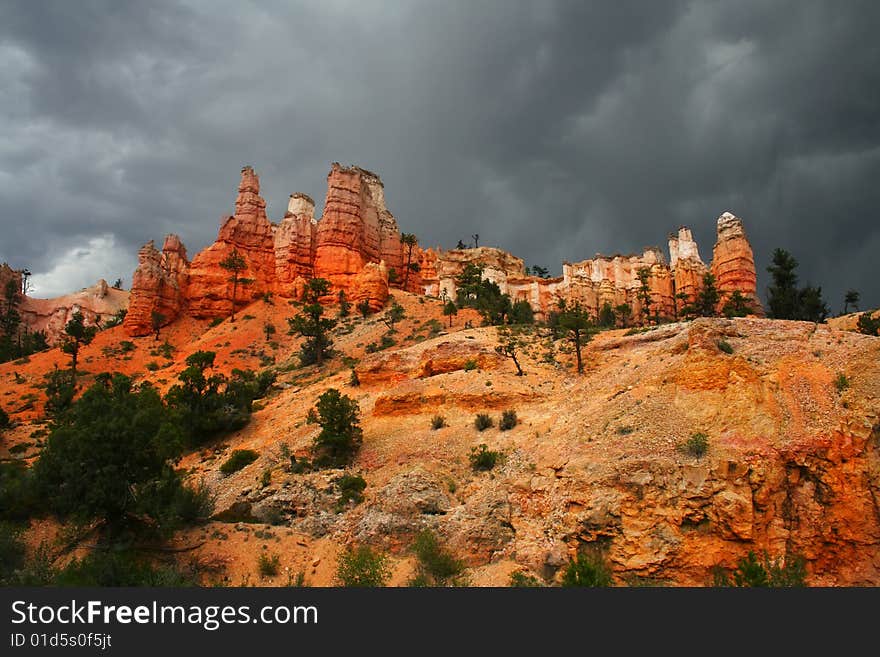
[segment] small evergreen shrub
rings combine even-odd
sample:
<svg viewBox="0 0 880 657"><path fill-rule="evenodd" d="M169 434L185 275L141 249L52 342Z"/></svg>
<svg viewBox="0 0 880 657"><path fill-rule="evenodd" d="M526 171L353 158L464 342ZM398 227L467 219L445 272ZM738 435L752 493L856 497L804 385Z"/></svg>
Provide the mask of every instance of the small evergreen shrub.
<svg viewBox="0 0 880 657"><path fill-rule="evenodd" d="M476 416L474 423L476 429L481 432L493 426L494 422L489 414L481 413Z"/></svg>
<svg viewBox="0 0 880 657"><path fill-rule="evenodd" d="M528 588L541 587L543 585L539 579L533 575L522 571L516 571L510 574L509 586L515 588Z"/></svg>
<svg viewBox="0 0 880 657"><path fill-rule="evenodd" d="M604 559L597 553L580 552L576 558L570 561L563 575L562 587L605 587L612 586L613 581L611 571Z"/></svg>
<svg viewBox="0 0 880 657"><path fill-rule="evenodd" d="M359 475L353 475L345 474L336 480L336 486L340 494L336 506L337 512L341 512L351 501L355 505L359 504L364 500L363 492L367 485L366 481Z"/></svg>
<svg viewBox="0 0 880 657"><path fill-rule="evenodd" d="M290 459L291 464L290 467L290 472L293 474L303 474L311 471L313 466L308 458L301 457L298 460L296 456L291 454Z"/></svg>
<svg viewBox="0 0 880 657"><path fill-rule="evenodd" d="M844 390L849 389L850 383L846 375L840 372L834 381L835 388L837 389L838 393L842 393Z"/></svg>
<svg viewBox="0 0 880 657"><path fill-rule="evenodd" d="M718 586L791 588L806 586L806 559L800 554L786 554L784 558L771 559L765 550L762 562L753 551L749 551L748 555L739 559L736 567L730 575L722 568L716 566L713 570L713 585Z"/></svg>
<svg viewBox="0 0 880 657"><path fill-rule="evenodd" d="M683 447L683 451L689 455L699 458L703 456L707 452L709 445L708 436L704 433L699 432L692 434L691 438L687 440Z"/></svg>
<svg viewBox="0 0 880 657"><path fill-rule="evenodd" d="M228 459L220 466L220 470L223 474L228 475L236 472L242 469L251 463L257 460L259 454L252 450L234 450Z"/></svg>
<svg viewBox="0 0 880 657"><path fill-rule="evenodd" d="M518 420L515 410L507 410L503 411L501 420L498 428L502 431L507 431L516 427Z"/></svg>
<svg viewBox="0 0 880 657"><path fill-rule="evenodd" d="M718 345L719 350L727 354L732 354L734 351L733 347L727 341L722 339L717 342L717 347Z"/></svg>
<svg viewBox="0 0 880 657"><path fill-rule="evenodd" d="M500 452L488 450L487 444L480 444L478 447L472 448L469 460L472 468L476 471L488 471L495 467L495 466L502 456Z"/></svg>
<svg viewBox="0 0 880 657"><path fill-rule="evenodd" d="M472 371L478 369L478 362L474 359L469 359L465 362L463 367L464 371Z"/></svg>
<svg viewBox="0 0 880 657"><path fill-rule="evenodd" d="M280 556L276 554L270 555L266 553L262 553L259 557L258 562L258 569L262 578L274 577L278 574L280 566Z"/></svg>
<svg viewBox="0 0 880 657"><path fill-rule="evenodd" d="M0 430L7 428L10 424L10 419L8 414L0 407Z"/></svg>
<svg viewBox="0 0 880 657"><path fill-rule="evenodd" d="M223 323L224 319L225 318L219 317L217 317L212 320L209 325L211 328L216 327Z"/></svg>
<svg viewBox="0 0 880 657"><path fill-rule="evenodd" d="M431 422L431 426L433 430L438 430L447 426L447 424L444 416L438 414L433 417Z"/></svg>
<svg viewBox="0 0 880 657"><path fill-rule="evenodd" d="M416 575L410 583L414 586L444 586L454 581L464 571L464 564L442 546L435 535L429 530L424 530L418 534L414 542L413 549L419 561Z"/></svg>
<svg viewBox="0 0 880 657"><path fill-rule="evenodd" d="M340 556L337 568L337 578L344 587L383 587L390 576L390 570L387 557L383 553L373 551L367 546L362 546L355 548L349 548Z"/></svg>

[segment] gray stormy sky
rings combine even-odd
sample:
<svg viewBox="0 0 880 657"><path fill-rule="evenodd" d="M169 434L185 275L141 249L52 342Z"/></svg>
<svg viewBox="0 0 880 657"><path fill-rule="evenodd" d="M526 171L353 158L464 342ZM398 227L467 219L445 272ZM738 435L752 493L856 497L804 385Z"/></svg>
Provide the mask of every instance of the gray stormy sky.
<svg viewBox="0 0 880 657"><path fill-rule="evenodd" d="M628 252L664 242L668 232L682 224L692 226L705 261L710 260L716 217L727 209L742 217L756 254L761 292L769 281L764 269L774 246L788 248L799 261L801 282L821 285L835 313L848 287L862 291L863 305L880 306L876 253L880 253L880 40L880 3L872 1L578 2L321 0L316 2L4 1L0 10L0 260L34 271L35 293L46 297L119 276L129 283L140 244L173 231L181 235L192 256L215 238L221 215L231 213L241 166L250 163L259 173L271 220L279 221L291 191L306 191L322 205L330 162L356 163L382 175L389 207L403 230L416 233L423 244L450 247L477 231L484 245L497 245L557 273L563 260L577 261L601 252Z"/></svg>

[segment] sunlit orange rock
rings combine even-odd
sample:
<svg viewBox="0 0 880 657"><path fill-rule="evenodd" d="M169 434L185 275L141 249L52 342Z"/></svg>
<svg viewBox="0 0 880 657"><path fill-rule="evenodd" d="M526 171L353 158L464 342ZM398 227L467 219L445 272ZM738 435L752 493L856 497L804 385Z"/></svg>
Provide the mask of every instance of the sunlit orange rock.
<svg viewBox="0 0 880 657"><path fill-rule="evenodd" d="M756 314L762 314L763 310L757 294L757 280L753 252L745 233L741 219L726 211L717 219L717 236L714 248L711 272L715 277L716 286L722 297L722 304L734 291L738 291L748 300Z"/></svg>

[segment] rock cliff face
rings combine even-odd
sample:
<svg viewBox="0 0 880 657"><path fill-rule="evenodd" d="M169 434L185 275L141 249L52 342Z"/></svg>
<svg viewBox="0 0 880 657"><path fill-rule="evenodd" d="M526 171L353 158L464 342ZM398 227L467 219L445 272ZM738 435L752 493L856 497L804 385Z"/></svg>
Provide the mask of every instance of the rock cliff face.
<svg viewBox="0 0 880 657"><path fill-rule="evenodd" d="M259 180L252 167L244 167L242 172L238 195L235 205L235 214L225 219L220 229L217 241L195 257L189 270L188 305L189 311L194 317L205 318L221 317L231 311L233 287L230 273L220 264L236 250L246 262L246 269L240 273L240 278L247 279L248 283L236 285L236 304L246 303L264 293L275 291L276 269L275 241L273 227L266 215L265 202L259 194Z"/></svg>
<svg viewBox="0 0 880 657"><path fill-rule="evenodd" d="M399 232L395 219L385 206L384 187L377 175L358 167L344 167L334 162L328 177L328 186L323 215L316 231L314 262L314 276L329 280L334 290L353 290L353 280L368 262L384 262L389 271L394 268L397 280L402 280L403 258Z"/></svg>
<svg viewBox="0 0 880 657"><path fill-rule="evenodd" d="M294 288L298 279L304 281L312 275L317 225L314 215L314 202L307 194L295 193L290 196L287 212L279 225L275 229L274 240L276 283L276 292L283 296L290 296L289 291Z"/></svg>
<svg viewBox="0 0 880 657"><path fill-rule="evenodd" d="M717 219L717 238L714 248L711 272L715 277L717 287L722 296L722 301L730 296L734 291L738 291L751 302L757 312L760 313L761 305L757 295L757 280L753 253L749 243L741 219L726 211Z"/></svg>
<svg viewBox="0 0 880 657"><path fill-rule="evenodd" d="M631 322L647 322L646 314L674 319L683 305L696 299L707 271L715 274L723 299L738 290L752 302L760 315L753 255L740 219L726 212L717 221L718 234L711 270L702 260L689 228L683 227L670 237L668 261L658 248L646 248L641 254L605 256L563 265L562 277L544 279L526 274L523 260L494 247L443 251L414 247L410 256L395 219L386 206L383 183L377 175L359 167L347 167L334 162L328 175L323 217L316 222L313 199L302 193L291 194L285 215L279 224L270 223L256 173L249 167L243 168L233 216L224 219L216 242L198 254L189 266L184 258L167 256L181 246L178 239L161 254L145 247L133 289L131 318L125 324L132 335L148 333L150 314L156 306L170 320L183 309L199 319L228 316L232 306L230 273L219 264L235 250L244 258L247 267L239 276L248 280L236 289L236 305L243 305L267 292L287 298L299 298L309 277L327 278L333 287L328 302L342 289L353 302L367 299L375 311L387 300L389 286L431 296L455 298L455 279L469 263L483 267L484 275L514 299L529 302L541 320L562 301L578 302L595 316L605 304L630 306ZM647 268L651 308L643 308L639 271ZM408 262L417 266L406 272Z"/></svg>
<svg viewBox="0 0 880 657"><path fill-rule="evenodd" d="M377 175L358 167L346 167L334 162L328 177L328 187L323 218L316 222L312 197L302 193L291 194L286 213L278 225L269 221L257 174L251 167L243 168L233 215L223 219L217 240L188 263L182 246L176 237L159 253L151 243L143 248L133 287L132 312L125 324L130 335L149 334L151 313L156 309L171 320L184 310L196 318L226 317L231 311L233 287L230 273L220 265L235 250L243 257L246 267L238 276L246 281L236 287L236 305L241 306L268 292L287 298L299 298L309 277L323 277L331 281L334 300L338 291L344 290L352 301L368 300L373 311L381 309L388 297L390 272L393 268L397 277L391 285L402 286L404 254L396 221L385 205L383 184ZM407 288L419 292L422 284L418 271L411 270ZM420 247L413 248L412 262L419 264L424 259ZM170 256L178 247L183 257Z"/></svg>
<svg viewBox="0 0 880 657"><path fill-rule="evenodd" d="M624 304L630 305L633 321L645 322L639 270L647 267L651 302L649 312L651 317L675 318L683 305L694 301L702 288L704 275L711 270L702 260L690 229L682 226L676 234L669 235L669 262L657 247L646 248L641 255L596 256L592 259L574 263L563 263L563 277L545 278L526 276L522 260L498 249L483 247L475 249L424 252L421 264L421 287L427 295L455 297L456 278L468 263L483 267L485 279L491 280L514 299L529 301L539 318L544 318L561 300L578 303L595 316L606 302L614 307ZM716 273L723 299L737 289L753 303L756 313L762 313L756 290L756 281L753 257L740 220L726 212L718 221L718 238L711 272Z"/></svg>
<svg viewBox="0 0 880 657"><path fill-rule="evenodd" d="M149 335L152 331L152 319L154 311L165 318L163 323L167 324L178 315L185 303L189 265L185 248L177 235L170 234L166 237L162 251L157 250L152 240L139 250L139 264L133 275L129 307L123 325L128 334L134 336Z"/></svg>

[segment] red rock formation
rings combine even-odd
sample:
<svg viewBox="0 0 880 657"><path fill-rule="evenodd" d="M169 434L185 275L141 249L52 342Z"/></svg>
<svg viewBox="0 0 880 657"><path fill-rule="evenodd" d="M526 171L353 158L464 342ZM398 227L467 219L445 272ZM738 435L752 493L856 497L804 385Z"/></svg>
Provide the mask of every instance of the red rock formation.
<svg viewBox="0 0 880 657"><path fill-rule="evenodd" d="M353 279L349 297L350 302L356 306L364 300L368 301L371 311L376 313L384 307L389 295L388 271L384 262L378 263L368 263L363 268Z"/></svg>
<svg viewBox="0 0 880 657"><path fill-rule="evenodd" d="M239 274L241 279L248 279L248 283L238 285L236 291L236 304L244 304L267 292L274 292L276 287L276 258L273 228L266 215L265 202L259 195L259 180L251 167L244 167L242 171L238 197L235 205L237 214L226 218L220 229L217 241L196 256L190 267L188 297L190 311L193 316L201 318L213 318L226 316L231 312L233 287L230 273L220 265L232 252L237 251L244 259L247 268Z"/></svg>
<svg viewBox="0 0 880 657"><path fill-rule="evenodd" d="M673 273L675 294L686 296L686 300L677 297L676 302L678 309L684 304L693 303L696 299L702 287L703 277L709 271L699 256L698 247L692 236L691 230L685 227L680 227L677 235L669 235L670 266Z"/></svg>
<svg viewBox="0 0 880 657"><path fill-rule="evenodd" d="M757 314L764 314L757 293L757 280L753 253L745 233L741 219L726 211L717 219L717 237L713 252L711 271L715 278L717 287L722 297L722 304L735 291L739 291L751 304Z"/></svg>
<svg viewBox="0 0 880 657"><path fill-rule="evenodd" d="M7 263L2 263L0 266L0 295L5 294L5 290L10 281L12 281L15 287L15 289L20 291L22 287L22 271L12 269Z"/></svg>
<svg viewBox="0 0 880 657"><path fill-rule="evenodd" d="M393 268L400 281L402 272L402 251L396 222L385 206L383 185L377 175L358 167L344 167L334 162L328 177L328 187L322 219L317 225L314 270L314 276L329 280L334 289L353 290L353 279L363 268L366 263L384 260L389 271Z"/></svg>
<svg viewBox="0 0 880 657"><path fill-rule="evenodd" d="M306 279L312 277L317 225L314 216L314 201L307 194L295 193L290 196L287 212L282 221L275 229L274 240L276 283L276 293L284 297L299 298L297 279Z"/></svg>
<svg viewBox="0 0 880 657"><path fill-rule="evenodd" d="M176 318L186 303L187 283L189 264L185 248L178 236L172 234L166 236L161 253L156 249L152 240L139 250L139 264L133 275L129 307L123 325L128 334L134 336L149 335L152 331L152 312L158 312L165 317L165 325Z"/></svg>

